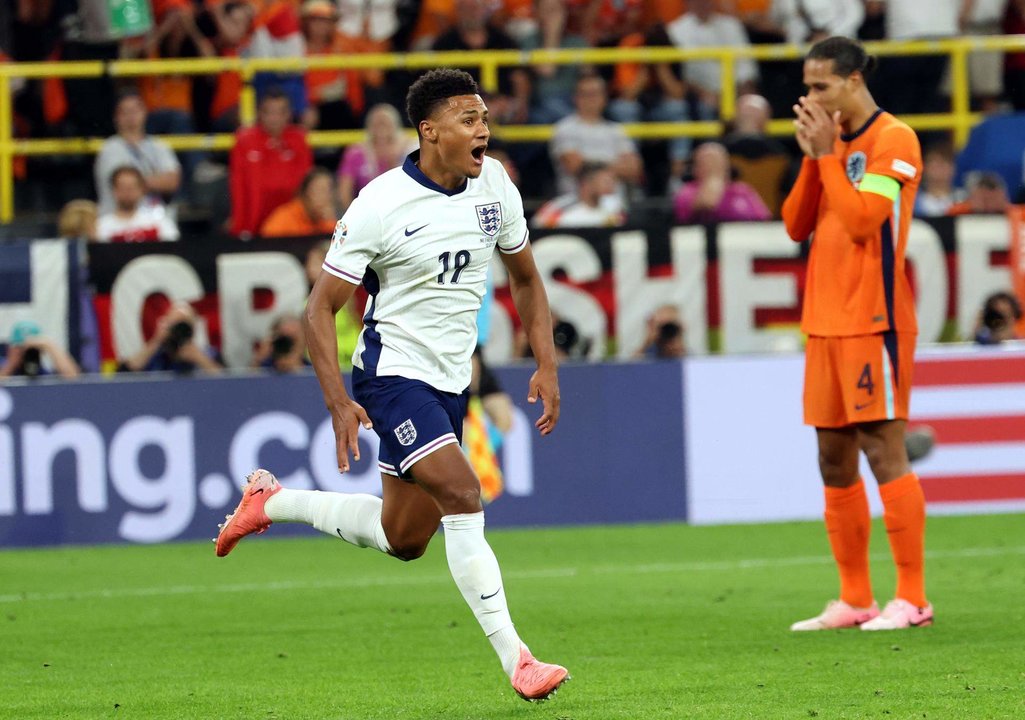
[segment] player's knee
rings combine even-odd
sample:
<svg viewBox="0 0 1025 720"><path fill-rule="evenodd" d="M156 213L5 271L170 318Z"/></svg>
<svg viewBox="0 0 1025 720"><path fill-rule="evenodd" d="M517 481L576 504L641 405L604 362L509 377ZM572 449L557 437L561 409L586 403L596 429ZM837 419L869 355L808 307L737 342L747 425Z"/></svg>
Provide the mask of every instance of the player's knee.
<svg viewBox="0 0 1025 720"><path fill-rule="evenodd" d="M832 487L847 487L855 483L858 478L858 473L856 465L852 466L846 462L838 462L821 454L819 455L819 464L820 472L824 485Z"/></svg>
<svg viewBox="0 0 1025 720"><path fill-rule="evenodd" d="M906 454L902 444L895 445L881 440L874 439L871 441L863 444L863 451L870 466L875 473L876 470L885 471L889 466L901 465L905 463Z"/></svg>
<svg viewBox="0 0 1025 720"><path fill-rule="evenodd" d="M425 554L429 541L408 541L392 544L392 549L391 554L395 557L405 562L413 561L420 558Z"/></svg>
<svg viewBox="0 0 1025 720"><path fill-rule="evenodd" d="M466 486L446 488L437 499L445 515L474 513L481 512L483 508L480 497L480 485Z"/></svg>

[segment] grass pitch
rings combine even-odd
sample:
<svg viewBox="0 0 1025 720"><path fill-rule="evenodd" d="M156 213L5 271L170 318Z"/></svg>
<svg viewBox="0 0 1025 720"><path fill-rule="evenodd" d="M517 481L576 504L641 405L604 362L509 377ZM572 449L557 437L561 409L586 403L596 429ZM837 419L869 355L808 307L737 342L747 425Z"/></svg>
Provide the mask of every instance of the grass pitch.
<svg viewBox="0 0 1025 720"><path fill-rule="evenodd" d="M481 632L448 575L441 537L418 562L405 564L327 537L273 540L273 534L245 540L228 559L215 559L212 543L0 552L0 717L7 718L487 719L742 718L1025 718L1025 516L930 518L928 580L937 619L935 627L888 633L849 631L791 634L788 623L816 613L836 591L835 573L820 523L695 528L680 525L493 532L488 534L502 564L511 609L521 634L540 658L568 665L573 678L551 702L535 706L516 698ZM877 598L885 603L895 584L883 526L873 527L873 566Z"/></svg>

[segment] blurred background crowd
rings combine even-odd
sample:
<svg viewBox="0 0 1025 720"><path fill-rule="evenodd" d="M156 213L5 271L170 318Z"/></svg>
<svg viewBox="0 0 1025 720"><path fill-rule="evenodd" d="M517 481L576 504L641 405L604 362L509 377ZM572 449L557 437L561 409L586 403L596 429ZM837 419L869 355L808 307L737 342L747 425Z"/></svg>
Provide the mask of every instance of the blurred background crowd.
<svg viewBox="0 0 1025 720"><path fill-rule="evenodd" d="M245 84L237 71L183 75L171 69L158 75L15 79L11 85L15 138L103 138L99 153L35 155L14 158L16 219L0 233L8 237L67 237L99 242L197 241L219 235L243 239L329 236L337 220L367 182L399 164L417 145L402 105L415 71L344 69L257 73L251 82L256 96L255 123L239 124ZM0 4L0 62L208 58L285 58L389 52L665 47L685 49L813 42L835 34L875 41L1025 34L1025 0L930 0L929 4L896 0L117 0L17 0ZM791 137L769 131L771 120L792 117L791 107L802 91L800 60L735 60L735 111L718 138L633 139L625 123L720 120L724 97L719 62L527 65L499 68L496 92L485 94L494 124L489 154L502 162L524 196L529 221L536 229L606 227L656 221L681 224L774 219L797 171L801 155ZM922 132L925 171L915 213L923 217L1002 212L1025 197L1025 51L972 51L967 65L971 107L991 129L957 149L948 131ZM881 107L897 114L948 113L953 86L947 54L884 56L870 86ZM118 359L121 370L221 370L222 364L195 330L194 308L168 305L140 353ZM2 374L22 374L37 367L42 353L47 370L69 377L78 371L31 323L18 327ZM252 365L285 372L305 368L305 350L296 317L282 316L254 352ZM675 308L665 306L650 316L642 357L678 357L684 353L684 323ZM986 300L974 338L982 344L1009 339L1022 311L1014 296L1004 292ZM163 135L233 133L231 150L171 150ZM556 317L553 330L561 352L572 357L586 356L585 340L573 325ZM312 148L309 131L366 129L361 142ZM548 142L503 142L502 127L511 125L552 127ZM339 337L351 346L359 327L358 310L339 314ZM311 279L319 269L318 247L308 260Z"/></svg>
<svg viewBox="0 0 1025 720"><path fill-rule="evenodd" d="M19 80L12 85L17 138L106 137L100 154L18 158L16 200L19 217L52 219L70 201L95 201L98 222L84 229L96 241L177 240L184 222L189 232L222 232L241 237L306 235L326 232L368 180L397 165L415 144L404 117L403 100L413 72L345 69L290 74L256 73L257 122L240 128L239 107L243 84L239 73ZM811 42L830 35L900 40L1025 33L1025 0L932 0L926 13L920 3L876 0L122 0L16 0L0 9L0 52L9 61L211 58L277 58L401 51L666 46L689 48ZM623 131L623 122L713 120L720 116L722 86L717 60L665 64L543 65L501 68L496 91L486 97L497 131L491 150L518 179L537 227L616 225L658 208L680 223L773 218L795 172L797 149L788 138L769 136L769 119L788 117L801 88L800 61L736 61L736 112L721 138L699 142L686 138L634 141ZM998 211L1021 192L1021 178L991 172L955 173L956 153L946 133L925 134L926 170L918 211L923 216ZM883 108L896 113L944 112L950 108L947 55L885 57L871 88ZM968 61L972 108L991 115L1025 110L1025 52L974 52ZM164 134L236 132L230 154L195 150L174 153L159 137ZM310 148L306 131L367 128L366 141L345 147ZM512 124L554 125L549 143L503 143L500 127ZM69 206L79 218L88 208L79 202Z"/></svg>

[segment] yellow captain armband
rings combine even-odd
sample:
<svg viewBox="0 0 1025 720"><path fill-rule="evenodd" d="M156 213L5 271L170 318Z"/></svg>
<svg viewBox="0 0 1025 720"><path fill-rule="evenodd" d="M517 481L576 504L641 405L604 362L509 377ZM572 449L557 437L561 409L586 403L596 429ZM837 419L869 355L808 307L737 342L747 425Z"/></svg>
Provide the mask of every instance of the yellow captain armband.
<svg viewBox="0 0 1025 720"><path fill-rule="evenodd" d="M897 180L887 176L876 174L865 174L860 183L858 188L860 192L869 192L883 196L892 201L898 197L901 186Z"/></svg>

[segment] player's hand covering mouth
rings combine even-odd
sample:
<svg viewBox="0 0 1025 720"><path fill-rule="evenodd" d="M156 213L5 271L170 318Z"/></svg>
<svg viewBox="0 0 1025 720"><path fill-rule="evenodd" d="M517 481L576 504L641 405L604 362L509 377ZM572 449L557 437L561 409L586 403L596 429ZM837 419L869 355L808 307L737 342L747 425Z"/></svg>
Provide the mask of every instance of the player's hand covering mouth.
<svg viewBox="0 0 1025 720"><path fill-rule="evenodd" d="M486 143L475 147L471 150L471 154L476 164L482 165L487 147Z"/></svg>

